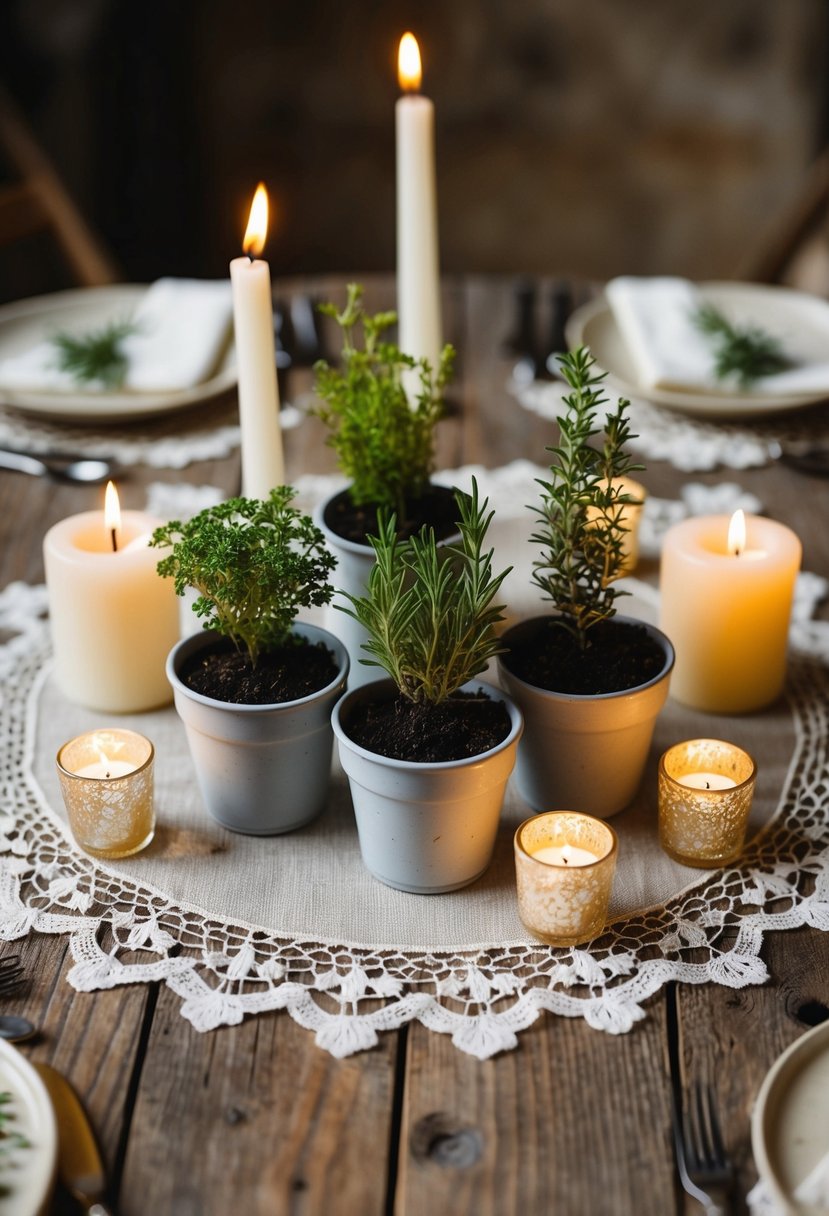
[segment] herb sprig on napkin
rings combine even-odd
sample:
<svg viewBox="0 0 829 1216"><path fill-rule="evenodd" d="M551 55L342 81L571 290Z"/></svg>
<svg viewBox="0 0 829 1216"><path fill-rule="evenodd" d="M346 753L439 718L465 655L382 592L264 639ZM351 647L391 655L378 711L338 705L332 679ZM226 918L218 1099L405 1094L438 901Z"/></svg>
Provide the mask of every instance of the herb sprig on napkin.
<svg viewBox="0 0 829 1216"><path fill-rule="evenodd" d="M135 325L129 321L108 323L104 328L76 336L63 332L56 333L51 340L57 349L59 369L68 373L80 383L99 382L109 389L119 389L123 384L128 368L128 360L122 346L123 340L135 331Z"/></svg>
<svg viewBox="0 0 829 1216"><path fill-rule="evenodd" d="M715 342L715 375L719 380L735 379L741 388L749 388L757 379L788 369L793 363L784 353L778 340L759 327L750 325L740 327L731 323L720 310L710 304L702 304L694 314L694 322L702 332L711 336Z"/></svg>

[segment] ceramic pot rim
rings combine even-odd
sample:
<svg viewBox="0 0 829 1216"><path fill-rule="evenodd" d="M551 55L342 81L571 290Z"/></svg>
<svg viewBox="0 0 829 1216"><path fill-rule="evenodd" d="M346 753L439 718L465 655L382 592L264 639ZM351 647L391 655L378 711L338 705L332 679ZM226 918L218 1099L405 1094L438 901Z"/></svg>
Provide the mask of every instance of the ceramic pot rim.
<svg viewBox="0 0 829 1216"><path fill-rule="evenodd" d="M505 661L505 657L502 653L497 659L499 669L507 673L510 679L545 696L561 701L584 703L595 701L608 701L632 696L654 687L667 677L672 671L675 661L675 650L671 641L659 628L647 622L617 613L612 619L617 623L641 626L665 651L665 663L658 673L646 682L613 692L589 694L570 693L548 689L532 683L513 673ZM526 618L514 624L501 635L500 641L507 644L510 634L533 624L539 624L551 618L555 615L551 613Z"/></svg>
<svg viewBox="0 0 829 1216"><path fill-rule="evenodd" d="M509 733L495 746L476 755L449 761L431 762L401 760L368 750L355 742L347 733L341 721L341 713L347 710L349 702L366 699L372 689L389 699L388 694L394 695L395 685L390 678L373 681L353 689L337 702L332 713L332 727L336 738L355 755L389 769L404 770L427 773L454 770L479 764L497 755L518 742L523 730L523 717L519 708L504 690L485 682L474 680L463 685L462 691L483 691L504 704L509 714L511 724Z"/></svg>
<svg viewBox="0 0 829 1216"><path fill-rule="evenodd" d="M181 681L177 671L184 652L196 651L213 643L217 636L213 631L205 630L180 640L169 653L166 664L167 677L173 689L192 701L215 710L219 709L244 714L256 714L273 713L285 709L294 709L321 699L335 692L339 686L344 685L348 675L350 662L346 649L337 637L323 627L296 621L290 633L305 637L312 642L322 641L332 653L337 666L337 674L328 684L301 698L288 701L260 704L252 704L228 702L206 696L190 688Z"/></svg>

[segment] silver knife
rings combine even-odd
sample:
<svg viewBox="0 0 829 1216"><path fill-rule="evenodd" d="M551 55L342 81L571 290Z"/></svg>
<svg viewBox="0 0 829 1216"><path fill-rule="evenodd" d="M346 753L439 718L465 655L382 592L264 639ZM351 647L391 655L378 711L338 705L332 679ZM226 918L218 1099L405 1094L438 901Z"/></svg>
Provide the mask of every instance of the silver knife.
<svg viewBox="0 0 829 1216"><path fill-rule="evenodd" d="M34 1065L46 1087L54 1108L58 1130L58 1148L59 1174L65 1186L82 1205L89 1216L111 1216L111 1210L105 1204L106 1182L103 1164L90 1122L77 1094L65 1077L49 1065L39 1062Z"/></svg>

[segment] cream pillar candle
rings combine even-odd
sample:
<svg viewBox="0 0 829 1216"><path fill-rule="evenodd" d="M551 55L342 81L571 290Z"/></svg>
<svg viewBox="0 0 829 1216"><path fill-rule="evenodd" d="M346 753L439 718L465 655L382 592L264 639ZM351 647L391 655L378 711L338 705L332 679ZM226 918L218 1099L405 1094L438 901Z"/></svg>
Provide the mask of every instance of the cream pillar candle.
<svg viewBox="0 0 829 1216"><path fill-rule="evenodd" d="M801 545L794 533L782 524L756 516L747 518L745 539L733 536L729 544L729 519L725 516L691 518L672 527L665 536L661 566L661 627L677 649L670 694L682 703L705 712L742 713L762 708L777 698L785 678L788 629L794 585L800 563Z"/></svg>
<svg viewBox="0 0 829 1216"><path fill-rule="evenodd" d="M405 94L396 102L397 244L397 293L400 349L413 357L427 359L433 370L437 368L442 347L437 210L434 139L434 107L432 101L419 94L421 79L420 53L415 38L407 32L400 41L398 64L399 83Z"/></svg>
<svg viewBox="0 0 829 1216"><path fill-rule="evenodd" d="M256 257L263 250L267 233L268 203L265 188L260 184L255 194L243 243L244 256L230 261L230 273L232 286L241 438L242 492L245 497L266 499L271 489L284 483L284 467L277 378L270 271L267 262Z"/></svg>
<svg viewBox="0 0 829 1216"><path fill-rule="evenodd" d="M44 540L44 556L57 684L68 699L93 709L117 713L140 712L168 703L173 697L165 672L166 656L179 637L178 605L171 579L162 579L155 570L161 553L147 546L152 532L161 522L142 512L124 511L115 529L100 510L69 517L49 529Z"/></svg>

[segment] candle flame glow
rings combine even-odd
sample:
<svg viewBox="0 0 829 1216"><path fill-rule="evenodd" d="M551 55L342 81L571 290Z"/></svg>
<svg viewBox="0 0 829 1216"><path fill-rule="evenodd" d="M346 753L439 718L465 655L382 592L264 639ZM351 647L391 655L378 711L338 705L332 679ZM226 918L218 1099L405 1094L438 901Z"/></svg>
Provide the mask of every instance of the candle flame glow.
<svg viewBox="0 0 829 1216"><path fill-rule="evenodd" d="M106 485L104 511L104 522L107 533L115 538L121 527L121 513L118 492L113 482L109 481Z"/></svg>
<svg viewBox="0 0 829 1216"><path fill-rule="evenodd" d="M564 865L569 865L572 858L572 850L569 844L565 843L562 847L561 852L561 860Z"/></svg>
<svg viewBox="0 0 829 1216"><path fill-rule="evenodd" d="M729 523L727 546L729 555L739 556L745 549L747 537L745 514L742 509L736 509Z"/></svg>
<svg viewBox="0 0 829 1216"><path fill-rule="evenodd" d="M407 92L416 92L420 89L422 74L420 51L417 41L413 34L407 32L402 37L399 44L398 61L398 78L401 89Z"/></svg>
<svg viewBox="0 0 829 1216"><path fill-rule="evenodd" d="M255 257L261 254L265 245L268 227L268 196L264 184L260 182L256 190L252 201L249 218L243 241L243 252Z"/></svg>

